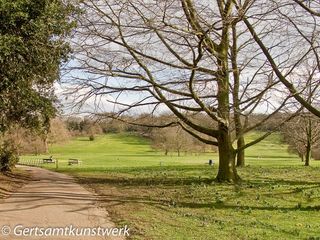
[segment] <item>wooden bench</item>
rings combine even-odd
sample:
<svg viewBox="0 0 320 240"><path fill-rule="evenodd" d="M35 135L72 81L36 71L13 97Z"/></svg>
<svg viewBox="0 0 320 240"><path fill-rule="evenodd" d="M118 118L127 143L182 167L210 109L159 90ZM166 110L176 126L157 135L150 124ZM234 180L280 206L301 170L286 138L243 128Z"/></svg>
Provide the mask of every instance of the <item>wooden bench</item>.
<svg viewBox="0 0 320 240"><path fill-rule="evenodd" d="M68 165L79 164L83 163L78 159L69 159L68 161Z"/></svg>
<svg viewBox="0 0 320 240"><path fill-rule="evenodd" d="M45 163L55 163L55 160L51 158L46 158L48 159L42 159L42 162Z"/></svg>

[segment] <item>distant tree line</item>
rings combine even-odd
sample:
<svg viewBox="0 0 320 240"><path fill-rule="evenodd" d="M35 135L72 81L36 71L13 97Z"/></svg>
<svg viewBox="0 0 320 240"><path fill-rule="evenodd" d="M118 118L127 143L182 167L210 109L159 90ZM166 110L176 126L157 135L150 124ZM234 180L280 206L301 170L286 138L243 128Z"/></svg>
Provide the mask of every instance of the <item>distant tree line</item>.
<svg viewBox="0 0 320 240"><path fill-rule="evenodd" d="M71 134L68 130L63 120L57 117L50 120L48 131L45 133L40 133L32 129L24 128L18 125L14 128L12 128L4 134L1 138L1 142L11 142L15 147L18 155L27 154L39 154L48 153L48 145L53 144L58 144L67 142L71 138Z"/></svg>
<svg viewBox="0 0 320 240"><path fill-rule="evenodd" d="M184 131L178 126L173 126L166 128L153 128L139 125L135 125L127 123L133 121L145 122L146 124L151 121L160 124L169 118L175 118L171 115L164 115L150 118L146 115L142 115L138 116L128 116L117 119L99 119L70 117L65 120L66 126L72 136L88 136L86 137L94 136L98 134L119 133L129 133L138 135L150 139L154 149L165 152L163 154L175 153L179 156L183 153L196 153L216 150L215 148L204 143L196 139Z"/></svg>
<svg viewBox="0 0 320 240"><path fill-rule="evenodd" d="M96 135L115 133L128 133L147 138L151 141L152 147L166 155L175 154L179 156L183 154L197 154L207 152L216 152L218 149L214 146L202 142L185 131L179 125L174 125L163 128L148 127L148 123L151 122L160 126L169 120L174 122L175 118L174 115L166 114L155 116L151 116L144 114L136 116L126 116L115 119L102 117L98 118L80 117L55 118L50 121L49 128L46 133L39 134L39 132L18 126L5 133L1 140L8 140L16 145L19 154L39 154L48 152L48 145L53 144L65 143L73 137L86 137L90 140L94 140ZM254 129L262 133L269 132L276 132L281 134L283 142L288 145L288 152L296 154L304 161L307 167L310 163L311 156L315 159L320 159L320 120L312 114L305 113L301 113L291 120L287 122L280 129L278 123L282 121L286 118L286 114L279 113L273 116L262 125L260 125ZM267 117L263 114L256 114L246 120L253 125ZM210 124L210 120L203 116L201 117L194 117L194 121L202 121L202 124ZM236 138L235 127L231 137ZM134 122L139 122L139 124L131 124Z"/></svg>

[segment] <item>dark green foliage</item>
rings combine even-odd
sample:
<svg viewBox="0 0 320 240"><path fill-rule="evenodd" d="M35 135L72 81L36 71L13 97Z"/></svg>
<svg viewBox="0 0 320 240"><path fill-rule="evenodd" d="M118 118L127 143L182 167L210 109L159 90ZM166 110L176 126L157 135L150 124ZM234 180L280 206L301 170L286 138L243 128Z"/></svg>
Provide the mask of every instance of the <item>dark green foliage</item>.
<svg viewBox="0 0 320 240"><path fill-rule="evenodd" d="M54 81L59 80L59 68L62 62L66 61L70 50L68 45L65 41L65 37L71 30L74 25L69 16L76 11L72 5L66 5L60 0L0 0L0 111L0 132L6 131L10 125L19 124L28 128L38 128L47 124L49 119L55 114L53 86Z"/></svg>
<svg viewBox="0 0 320 240"><path fill-rule="evenodd" d="M18 156L18 152L15 146L9 141L4 141L0 148L0 171L2 172L6 172L11 171L12 167L17 163L19 159Z"/></svg>

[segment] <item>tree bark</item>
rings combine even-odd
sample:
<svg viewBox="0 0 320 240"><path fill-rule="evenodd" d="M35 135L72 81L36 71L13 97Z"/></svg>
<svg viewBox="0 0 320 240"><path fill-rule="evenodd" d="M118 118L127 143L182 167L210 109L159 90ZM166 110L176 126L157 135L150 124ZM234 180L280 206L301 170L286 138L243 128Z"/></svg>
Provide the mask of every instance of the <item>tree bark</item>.
<svg viewBox="0 0 320 240"><path fill-rule="evenodd" d="M229 40L229 35L230 25L226 22L224 26L223 26L221 42L217 50L218 54L217 62L218 66L217 77L218 90L217 94L218 104L218 109L219 117L225 121L219 121L218 128L219 133L217 139L218 143L219 157L219 167L218 174L216 180L219 182L228 182L237 183L240 179L237 173L235 160L236 154L235 150L232 145L232 141L230 129L230 100L229 98L230 90L228 58Z"/></svg>
<svg viewBox="0 0 320 240"><path fill-rule="evenodd" d="M236 166L239 167L244 167L245 165L245 150L240 150L239 152L238 150L237 157L237 162ZM237 142L237 147L238 149L242 148L245 144L245 141L243 136L239 137L239 138Z"/></svg>
<svg viewBox="0 0 320 240"><path fill-rule="evenodd" d="M236 183L240 181L240 178L237 173L235 162L235 158L236 156L235 151L232 145L231 138L229 132L221 123L219 127L221 131L221 133L218 139L219 159L219 167L218 174L216 178L217 182L229 182Z"/></svg>
<svg viewBox="0 0 320 240"><path fill-rule="evenodd" d="M45 151L46 155L49 151L48 146L48 139L47 134L46 134L43 140Z"/></svg>
<svg viewBox="0 0 320 240"><path fill-rule="evenodd" d="M309 166L310 164L311 147L312 130L311 121L310 117L308 120L307 131L307 140L306 153L305 162L305 166Z"/></svg>
<svg viewBox="0 0 320 240"><path fill-rule="evenodd" d="M305 166L309 166L310 164L310 159L311 147L309 142L308 142L306 150L305 165Z"/></svg>
<svg viewBox="0 0 320 240"><path fill-rule="evenodd" d="M237 149L241 149L245 144L244 136L243 135L242 131L243 129L241 121L240 108L240 101L239 97L240 85L240 71L238 67L237 60L238 47L237 44L237 37L236 26L234 23L232 26L232 39L231 58L233 77L234 85L232 95L233 93L234 109L234 116L235 126L237 141ZM241 167L245 166L245 153L244 148L243 150L239 150L237 154L237 167Z"/></svg>

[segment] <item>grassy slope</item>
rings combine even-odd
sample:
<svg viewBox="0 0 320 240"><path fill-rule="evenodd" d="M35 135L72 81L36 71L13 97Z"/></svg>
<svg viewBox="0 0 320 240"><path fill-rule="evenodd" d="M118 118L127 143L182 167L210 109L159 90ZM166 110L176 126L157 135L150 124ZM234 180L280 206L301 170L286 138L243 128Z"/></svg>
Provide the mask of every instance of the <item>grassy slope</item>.
<svg viewBox="0 0 320 240"><path fill-rule="evenodd" d="M132 228L132 239L203 239L207 240L216 239L222 240L253 239L316 239L320 237L320 190L319 161L311 161L312 167L304 168L297 157L286 152L286 146L281 143L278 135L273 135L265 141L247 150L247 161L250 166L239 170L240 174L244 180L242 186L237 186L216 184L212 181L216 175L217 167L212 168L204 164L212 155L216 160L216 155L212 154L198 156L164 157L161 153L153 152L147 141L132 136L120 135L109 135L98 138L95 142L84 141L80 139L63 146L52 146L51 153L56 157L65 160L71 157L78 157L84 161L83 167L60 165L60 170L70 173L78 177L79 181L101 195L105 201L99 203L106 208L118 225L127 224ZM247 136L247 140L253 139L258 132ZM159 161L164 161L164 165L159 167Z"/></svg>
<svg viewBox="0 0 320 240"><path fill-rule="evenodd" d="M79 158L84 163L78 168L83 168L91 170L95 169L100 170L106 168L138 167L145 166L155 166L164 165L198 164L206 163L209 158L213 156L213 153L197 155L190 155L179 157L178 158L176 153L171 153L167 156L160 152L157 152L152 149L148 140L128 134L108 134L110 135L98 136L94 141L90 141L85 137L80 137L67 144L61 145L51 145L49 154L37 156L25 156L22 158L38 158L40 159L51 155L55 158L59 159L60 164L58 165L62 168L71 168L67 166L67 160L70 158Z"/></svg>
<svg viewBox="0 0 320 240"><path fill-rule="evenodd" d="M82 166L76 168L84 168L90 170L99 170L108 168L138 167L157 166L161 165L165 166L176 165L203 164L207 163L208 159L212 158L218 160L217 153L193 154L183 154L178 158L176 153L171 153L167 157L161 152L156 152L151 148L148 140L127 134L108 134L110 135L98 136L95 141L90 141L85 137L78 138L67 144L59 145L54 145L50 147L50 153L46 155L34 156L30 156L22 157L27 159L34 158L43 158L51 155L60 160L60 168L69 168L66 161L70 158L79 158L83 162ZM275 134L270 136L268 139L246 150L246 157L248 165L274 166L301 165L296 155L288 154L286 150L286 145L281 144L279 135ZM256 132L247 136L247 141L254 139L260 134ZM320 165L320 162L315 162L314 164Z"/></svg>

